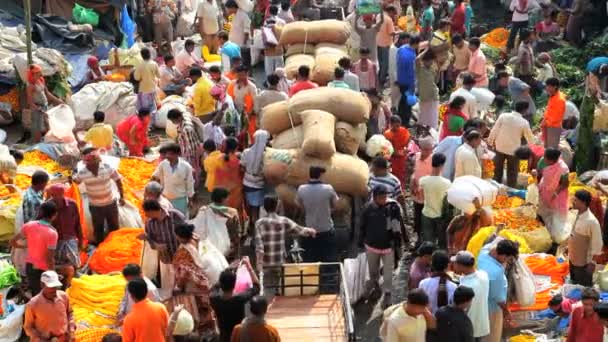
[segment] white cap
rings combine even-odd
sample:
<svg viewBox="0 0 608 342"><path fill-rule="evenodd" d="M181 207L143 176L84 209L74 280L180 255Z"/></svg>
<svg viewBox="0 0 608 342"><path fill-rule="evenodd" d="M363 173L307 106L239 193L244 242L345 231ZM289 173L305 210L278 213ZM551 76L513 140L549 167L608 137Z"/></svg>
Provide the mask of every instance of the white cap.
<svg viewBox="0 0 608 342"><path fill-rule="evenodd" d="M59 277L57 273L54 271L45 271L41 276L41 281L46 287L53 288L59 288L63 286L63 284L59 281Z"/></svg>

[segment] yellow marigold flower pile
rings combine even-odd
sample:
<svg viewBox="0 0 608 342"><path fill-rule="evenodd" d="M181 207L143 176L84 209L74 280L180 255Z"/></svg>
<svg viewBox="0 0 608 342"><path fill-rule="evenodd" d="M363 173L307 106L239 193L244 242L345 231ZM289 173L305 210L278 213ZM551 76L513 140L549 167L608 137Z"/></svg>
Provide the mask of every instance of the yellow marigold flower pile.
<svg viewBox="0 0 608 342"><path fill-rule="evenodd" d="M494 173L495 167L493 160L489 159L482 159L482 178L485 179L490 179L494 177Z"/></svg>
<svg viewBox="0 0 608 342"><path fill-rule="evenodd" d="M112 327L118 325L117 316L120 304L125 292L126 281L121 274L115 274L111 275L85 275L79 278L74 278L70 287L67 291L73 310L76 325L85 325L91 327L103 328Z"/></svg>
<svg viewBox="0 0 608 342"><path fill-rule="evenodd" d="M509 35L509 31L503 27L499 27L491 31L482 37L481 40L484 43L492 47L499 49L505 48L508 40Z"/></svg>
<svg viewBox="0 0 608 342"><path fill-rule="evenodd" d="M156 163L151 163L141 159L135 158L122 158L120 162L118 172L121 174L125 199L134 205L140 212L141 217L145 218L142 208L142 201L141 194L145 186L150 179L156 167Z"/></svg>
<svg viewBox="0 0 608 342"><path fill-rule="evenodd" d="M521 206L525 204L524 200L516 196L510 197L506 195L497 195L495 202L492 205L493 209L502 209L515 208Z"/></svg>
<svg viewBox="0 0 608 342"><path fill-rule="evenodd" d="M495 212L494 219L496 225L504 224L507 229L511 229L519 231L530 231L535 230L543 226L541 224L538 220L528 217L524 215L516 215L513 211L506 209L508 210L500 210Z"/></svg>
<svg viewBox="0 0 608 342"><path fill-rule="evenodd" d="M522 173L528 173L528 160L520 160L519 163L519 172Z"/></svg>
<svg viewBox="0 0 608 342"><path fill-rule="evenodd" d="M49 174L62 173L68 170L62 167L55 161L47 155L37 150L33 150L25 153L23 161L20 165L25 166L36 166L44 168Z"/></svg>
<svg viewBox="0 0 608 342"><path fill-rule="evenodd" d="M104 336L111 333L117 333L117 331L112 329L106 328L91 328L89 329L82 329L76 330L75 335L75 342L97 342L101 341Z"/></svg>

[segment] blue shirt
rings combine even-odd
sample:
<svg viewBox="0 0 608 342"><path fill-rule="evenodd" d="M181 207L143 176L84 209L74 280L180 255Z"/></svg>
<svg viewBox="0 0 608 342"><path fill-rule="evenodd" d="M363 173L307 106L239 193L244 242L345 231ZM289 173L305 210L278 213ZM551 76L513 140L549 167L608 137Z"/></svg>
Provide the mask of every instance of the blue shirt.
<svg viewBox="0 0 608 342"><path fill-rule="evenodd" d="M608 64L608 57L595 57L589 61L586 67L586 71L588 72L592 72L596 73L600 70L599 69L602 64Z"/></svg>
<svg viewBox="0 0 608 342"><path fill-rule="evenodd" d="M490 250L490 244L481 250L478 259L478 269L484 271L488 274L489 284L488 307L489 314L501 309L500 308L497 303L505 303L507 299L507 285L508 285L504 267L495 259L489 254Z"/></svg>
<svg viewBox="0 0 608 342"><path fill-rule="evenodd" d="M229 41L225 43L224 44L220 49L220 53L226 55L231 59L235 57L241 57L241 54L240 47L235 43Z"/></svg>
<svg viewBox="0 0 608 342"><path fill-rule="evenodd" d="M446 157L446 161L443 168L442 172L442 176L447 179L453 180L455 171L455 153L458 148L463 142L461 136L448 136L441 141L434 149L433 153L442 153Z"/></svg>
<svg viewBox="0 0 608 342"><path fill-rule="evenodd" d="M416 82L415 71L416 51L408 45L404 45L398 49L397 54L397 81L400 86L405 86L409 87L412 92L415 87Z"/></svg>

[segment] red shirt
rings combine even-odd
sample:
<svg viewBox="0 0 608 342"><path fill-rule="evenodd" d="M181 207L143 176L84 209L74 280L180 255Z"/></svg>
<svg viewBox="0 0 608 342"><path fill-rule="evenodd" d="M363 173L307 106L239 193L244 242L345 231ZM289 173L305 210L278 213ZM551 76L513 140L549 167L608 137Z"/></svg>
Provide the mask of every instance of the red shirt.
<svg viewBox="0 0 608 342"><path fill-rule="evenodd" d="M583 317L583 308L582 304L578 304L572 311L568 333L567 342L577 342L581 341L588 342L603 342L603 336L604 328L596 313L589 317Z"/></svg>
<svg viewBox="0 0 608 342"><path fill-rule="evenodd" d="M465 5L466 4L462 3L454 9L451 19L451 30L452 34L457 33L463 35L465 32L465 24L466 12Z"/></svg>
<svg viewBox="0 0 608 342"><path fill-rule="evenodd" d="M292 86L290 89L289 93L289 97L293 96L297 93L303 90L314 89L312 88L316 88L319 86L317 84L308 80L304 81L296 81Z"/></svg>
<svg viewBox="0 0 608 342"><path fill-rule="evenodd" d="M45 271L49 269L49 265L47 263L47 253L54 253L58 239L58 235L55 229L47 222L41 220L37 221L31 221L22 226L22 232L27 242L28 248L26 258L26 263L30 263L37 269Z"/></svg>

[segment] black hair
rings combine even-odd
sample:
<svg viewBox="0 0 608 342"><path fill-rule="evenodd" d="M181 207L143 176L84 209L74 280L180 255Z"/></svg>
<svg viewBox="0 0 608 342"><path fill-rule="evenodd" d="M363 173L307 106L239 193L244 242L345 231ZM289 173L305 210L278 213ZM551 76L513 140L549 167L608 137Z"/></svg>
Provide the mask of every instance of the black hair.
<svg viewBox="0 0 608 342"><path fill-rule="evenodd" d="M301 65L298 69L298 75L301 77L308 78L310 74L310 67L309 67L305 65Z"/></svg>
<svg viewBox="0 0 608 342"><path fill-rule="evenodd" d="M463 41L464 40L462 36L459 34L454 34L452 37L452 42L453 44L457 44Z"/></svg>
<svg viewBox="0 0 608 342"><path fill-rule="evenodd" d="M343 57L339 59L338 64L338 65L344 69L348 70L351 69L351 61L349 57Z"/></svg>
<svg viewBox="0 0 608 342"><path fill-rule="evenodd" d="M53 218L53 217L57 212L57 208L56 204L52 201L45 201L40 205L39 209L38 218L41 219L49 220Z"/></svg>
<svg viewBox="0 0 608 342"><path fill-rule="evenodd" d="M388 169L388 162L385 158L381 156L376 156L372 161L372 166L376 168L384 169Z"/></svg>
<svg viewBox="0 0 608 342"><path fill-rule="evenodd" d="M144 61L145 60L149 60L151 58L151 54L150 50L146 47L145 47L141 49L140 54Z"/></svg>
<svg viewBox="0 0 608 342"><path fill-rule="evenodd" d="M142 270L140 266L136 264L132 263L128 263L130 264L125 265L122 270L122 275L125 277L140 277L142 274Z"/></svg>
<svg viewBox="0 0 608 342"><path fill-rule="evenodd" d="M390 124L398 123L401 124L402 122L401 118L397 115L392 115L390 118Z"/></svg>
<svg viewBox="0 0 608 342"><path fill-rule="evenodd" d="M519 101L515 103L515 110L520 113L522 113L527 112L527 111L529 108L529 103L525 101Z"/></svg>
<svg viewBox="0 0 608 342"><path fill-rule="evenodd" d="M165 63L166 64L171 61L174 60L174 56L170 54L168 54L164 56L163 59Z"/></svg>
<svg viewBox="0 0 608 342"><path fill-rule="evenodd" d="M229 195L229 191L225 188L217 187L218 188L214 188L212 192L210 197L212 202L216 203L220 203L224 201Z"/></svg>
<svg viewBox="0 0 608 342"><path fill-rule="evenodd" d="M105 121L105 113L101 111L95 111L93 115L94 119L94 122L99 123L101 123Z"/></svg>
<svg viewBox="0 0 608 342"><path fill-rule="evenodd" d="M212 152L216 150L217 148L215 141L211 139L207 139L209 140L204 141L203 145L203 149L208 152Z"/></svg>
<svg viewBox="0 0 608 342"><path fill-rule="evenodd" d="M422 60L425 61L430 61L435 59L435 53L431 50L427 50L422 57Z"/></svg>
<svg viewBox="0 0 608 342"><path fill-rule="evenodd" d="M249 71L249 67L247 65L243 64L239 65L234 70L238 73L244 72L248 72Z"/></svg>
<svg viewBox="0 0 608 342"><path fill-rule="evenodd" d="M198 68L191 68L189 72L189 75L190 77L195 76L202 77L202 70Z"/></svg>
<svg viewBox="0 0 608 342"><path fill-rule="evenodd" d="M189 240L193 238L195 226L191 224L187 223L181 223L176 225L174 230L177 237L181 237L180 238Z"/></svg>
<svg viewBox="0 0 608 342"><path fill-rule="evenodd" d="M469 46L473 46L474 47L479 48L481 43L480 39L478 37L474 37L469 40Z"/></svg>
<svg viewBox="0 0 608 342"><path fill-rule="evenodd" d="M505 64L500 62L495 64L494 65L494 69L497 74L500 71L506 71L507 69Z"/></svg>
<svg viewBox="0 0 608 342"><path fill-rule="evenodd" d="M224 31L219 31L217 35L217 38L222 40L227 41L229 40L229 36L228 32Z"/></svg>
<svg viewBox="0 0 608 342"><path fill-rule="evenodd" d="M440 167L444 165L446 161L446 156L442 153L434 153L432 156L432 167Z"/></svg>
<svg viewBox="0 0 608 342"><path fill-rule="evenodd" d="M410 37L410 41L409 44L411 45L415 45L420 43L421 41L421 39L419 35L413 35Z"/></svg>
<svg viewBox="0 0 608 342"><path fill-rule="evenodd" d="M157 211L161 210L162 208L158 200L152 199L148 199L143 202L142 207L144 211L144 212Z"/></svg>
<svg viewBox="0 0 608 342"><path fill-rule="evenodd" d="M84 157L85 156L93 152L97 151L97 148L93 147L87 147L83 149L81 153Z"/></svg>
<svg viewBox="0 0 608 342"><path fill-rule="evenodd" d="M276 74L269 74L267 77L267 82L270 86L274 86L278 85L279 81L280 81L280 77Z"/></svg>
<svg viewBox="0 0 608 342"><path fill-rule="evenodd" d="M520 160L528 160L532 154L532 152L528 145L524 145L519 147L515 150L514 155Z"/></svg>
<svg viewBox="0 0 608 342"><path fill-rule="evenodd" d="M9 152L9 153L16 161L19 160L23 160L24 158L24 154L22 151L14 149L10 149Z"/></svg>
<svg viewBox="0 0 608 342"><path fill-rule="evenodd" d="M546 149L544 153L544 158L547 160L552 161L556 161L560 158L561 154L561 153L558 149L550 147Z"/></svg>
<svg viewBox="0 0 608 342"><path fill-rule="evenodd" d="M479 131L475 130L471 130L465 133L465 140L469 142L474 140L477 139L481 138L481 134Z"/></svg>
<svg viewBox="0 0 608 342"><path fill-rule="evenodd" d="M210 66L208 70L210 74L211 73L221 73L221 70L219 66L217 65L213 65L211 66Z"/></svg>
<svg viewBox="0 0 608 342"><path fill-rule="evenodd" d="M563 301L563 296L560 294L555 294L550 300L548 304L550 306L552 306L561 305Z"/></svg>
<svg viewBox="0 0 608 342"><path fill-rule="evenodd" d="M496 253L499 255L503 255L517 257L519 253L518 248L518 247L514 241L508 239L504 239L504 240L499 241L496 246Z"/></svg>
<svg viewBox="0 0 608 342"><path fill-rule="evenodd" d="M230 269L225 269L225 270L221 272L219 278L218 282L220 287L223 291L231 291L234 289L236 281L236 274Z"/></svg>
<svg viewBox="0 0 608 342"><path fill-rule="evenodd" d="M252 314L259 317L265 315L267 311L268 306L268 302L266 298L263 296L254 296L250 301L250 310Z"/></svg>
<svg viewBox="0 0 608 342"><path fill-rule="evenodd" d="M167 114L167 118L171 120L175 120L180 118L183 117L183 114L179 109L175 108L170 110L169 110Z"/></svg>
<svg viewBox="0 0 608 342"><path fill-rule="evenodd" d="M273 15L277 15L278 14L279 8L277 6L273 5L269 7L269 14Z"/></svg>
<svg viewBox="0 0 608 342"><path fill-rule="evenodd" d="M486 125L485 121L484 121L479 118L474 118L466 121L463 128L464 132L466 132L473 129L478 130L485 125Z"/></svg>
<svg viewBox="0 0 608 342"><path fill-rule="evenodd" d="M547 79L545 82L546 85L555 87L555 88L559 89L560 85L560 80L554 77Z"/></svg>
<svg viewBox="0 0 608 342"><path fill-rule="evenodd" d="M225 140L225 151L224 160L227 161L229 160L230 154L236 151L238 147L238 141L235 137L230 137Z"/></svg>
<svg viewBox="0 0 608 342"><path fill-rule="evenodd" d="M592 196L590 192L586 190L582 189L578 190L577 190L574 195L576 199L577 199L582 202L583 202L588 208L591 203L592 199Z"/></svg>
<svg viewBox="0 0 608 342"><path fill-rule="evenodd" d="M309 171L309 178L312 179L319 179L326 171L327 170L323 167L319 166L310 166Z"/></svg>
<svg viewBox="0 0 608 342"><path fill-rule="evenodd" d="M428 296L425 292L425 291L419 288L417 288L410 291L409 292L407 296L407 303L409 304L422 306L426 306L429 304L429 300Z"/></svg>
<svg viewBox="0 0 608 342"><path fill-rule="evenodd" d="M185 42L184 46L186 47L191 46L195 46L195 44L193 40L189 39L188 38Z"/></svg>
<svg viewBox="0 0 608 342"><path fill-rule="evenodd" d="M424 241L418 248L416 251L416 255L420 257L421 256L432 255L434 252L436 248L435 244L429 241Z"/></svg>
<svg viewBox="0 0 608 342"><path fill-rule="evenodd" d="M448 268L450 260L448 253L444 250L437 250L433 252L431 262L431 268L433 272L443 272Z"/></svg>
<svg viewBox="0 0 608 342"><path fill-rule="evenodd" d="M531 36L531 32L527 29L522 29L519 34L520 36L520 41L526 40L527 39Z"/></svg>
<svg viewBox="0 0 608 342"><path fill-rule="evenodd" d="M598 315L600 319L604 320L608 319L608 303L604 302L599 302L601 303L596 303L593 308L595 313L598 314Z"/></svg>
<svg viewBox="0 0 608 342"><path fill-rule="evenodd" d="M370 54L370 49L365 47L363 47L359 49L359 53L362 55L366 54Z"/></svg>
<svg viewBox="0 0 608 342"><path fill-rule="evenodd" d="M238 5L236 1L234 0L228 0L227 2L226 0L225 7L227 8L238 9Z"/></svg>
<svg viewBox="0 0 608 342"><path fill-rule="evenodd" d="M171 152L176 154L179 155L181 154L181 148L179 144L172 142L168 143L163 145L165 153Z"/></svg>
<svg viewBox="0 0 608 342"><path fill-rule="evenodd" d="M281 4L281 9L285 11L287 11L290 7L290 1L282 1Z"/></svg>
<svg viewBox="0 0 608 342"><path fill-rule="evenodd" d="M49 176L47 172L41 170L37 170L32 174L31 181L32 186L43 185L49 182Z"/></svg>
<svg viewBox="0 0 608 342"><path fill-rule="evenodd" d="M453 296L453 300L454 304L459 305L461 305L468 302L472 300L475 296L474 290L471 288L466 286L460 285L455 290Z"/></svg>
<svg viewBox="0 0 608 342"><path fill-rule="evenodd" d="M502 95L496 95L493 102L497 109L499 109L503 108L506 103L506 100L504 96Z"/></svg>
<svg viewBox="0 0 608 342"><path fill-rule="evenodd" d="M237 63L237 62L241 62L242 61L242 57L240 56L235 56L230 58L231 65L233 65Z"/></svg>
<svg viewBox="0 0 608 342"><path fill-rule="evenodd" d="M107 333L102 337L101 342L122 342L122 337L120 334L116 333Z"/></svg>
<svg viewBox="0 0 608 342"><path fill-rule="evenodd" d="M462 108L466 103L466 99L462 96L455 96L449 104L449 107L452 109L462 109Z"/></svg>
<svg viewBox="0 0 608 342"><path fill-rule="evenodd" d="M510 76L508 72L504 70L497 72L497 76L499 79L504 78L509 78Z"/></svg>
<svg viewBox="0 0 608 342"><path fill-rule="evenodd" d="M146 298L148 293L148 290L146 282L141 278L137 278L130 281L129 282L127 286L129 294L134 298L134 300L138 302Z"/></svg>
<svg viewBox="0 0 608 342"><path fill-rule="evenodd" d="M472 74L466 73L463 77L463 85L475 85L476 83L475 79Z"/></svg>
<svg viewBox="0 0 608 342"><path fill-rule="evenodd" d="M582 290L581 301L590 299L595 301L599 301L600 297L598 292L593 288L591 287L587 287Z"/></svg>
<svg viewBox="0 0 608 342"><path fill-rule="evenodd" d="M275 212L278 206L278 197L273 195L267 195L264 197L263 206L267 213L268 212Z"/></svg>
<svg viewBox="0 0 608 342"><path fill-rule="evenodd" d="M151 114L150 110L147 108L143 108L139 109L137 116L140 118L142 118Z"/></svg>
<svg viewBox="0 0 608 342"><path fill-rule="evenodd" d="M335 79L340 79L344 77L345 75L345 71L344 69L340 67L336 67L334 71L334 75Z"/></svg>

